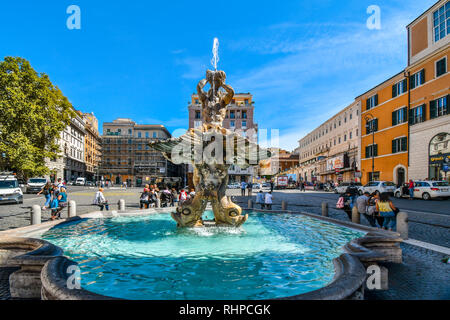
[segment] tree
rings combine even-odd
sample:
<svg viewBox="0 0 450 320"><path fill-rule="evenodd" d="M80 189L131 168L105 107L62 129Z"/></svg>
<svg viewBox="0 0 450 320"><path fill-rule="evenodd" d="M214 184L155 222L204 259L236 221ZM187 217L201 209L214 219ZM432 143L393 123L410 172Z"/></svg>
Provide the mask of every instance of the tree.
<svg viewBox="0 0 450 320"><path fill-rule="evenodd" d="M45 164L46 157L53 160L58 159L59 148L58 141L60 134L76 114L71 104L58 87L54 86L46 74L36 72L27 60L17 57L6 57L0 64L0 153L2 166L13 170L23 178L46 175L49 171Z"/></svg>

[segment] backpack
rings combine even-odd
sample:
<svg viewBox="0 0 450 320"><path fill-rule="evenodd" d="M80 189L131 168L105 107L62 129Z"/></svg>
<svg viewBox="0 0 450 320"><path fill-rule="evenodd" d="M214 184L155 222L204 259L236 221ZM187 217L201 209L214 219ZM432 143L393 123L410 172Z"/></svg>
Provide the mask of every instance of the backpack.
<svg viewBox="0 0 450 320"><path fill-rule="evenodd" d="M344 201L344 197L339 197L338 202L337 200L336 208L341 209L343 209L345 205Z"/></svg>

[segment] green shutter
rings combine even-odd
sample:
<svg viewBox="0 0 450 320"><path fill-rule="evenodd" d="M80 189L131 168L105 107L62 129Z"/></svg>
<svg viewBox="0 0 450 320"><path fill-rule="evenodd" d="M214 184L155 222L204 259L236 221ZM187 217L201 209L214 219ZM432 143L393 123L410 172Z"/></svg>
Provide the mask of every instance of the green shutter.
<svg viewBox="0 0 450 320"><path fill-rule="evenodd" d="M422 69L420 73L421 83L424 84L425 82L425 69L424 69L423 70Z"/></svg>
<svg viewBox="0 0 450 320"><path fill-rule="evenodd" d="M395 98L397 95L397 86L395 83L392 87L392 98Z"/></svg>
<svg viewBox="0 0 450 320"><path fill-rule="evenodd" d="M374 130L375 132L378 131L378 119L374 119Z"/></svg>
<svg viewBox="0 0 450 320"><path fill-rule="evenodd" d="M392 139L392 153L397 153L397 146L395 138L393 141Z"/></svg>
<svg viewBox="0 0 450 320"><path fill-rule="evenodd" d="M407 79L404 79L403 82L403 87L405 91L405 92L409 89L407 88L408 84Z"/></svg>
<svg viewBox="0 0 450 320"><path fill-rule="evenodd" d="M422 122L426 120L426 112L427 108L426 104L424 104L421 106L422 110L422 117L421 115L422 119L421 120Z"/></svg>
<svg viewBox="0 0 450 320"><path fill-rule="evenodd" d="M404 119L403 117L402 122L406 122L407 121L407 117L408 109L409 108L405 107L403 109L403 115Z"/></svg>
<svg viewBox="0 0 450 320"><path fill-rule="evenodd" d="M398 125L397 124L398 122L397 111L393 111L395 112L392 112L392 126Z"/></svg>
<svg viewBox="0 0 450 320"><path fill-rule="evenodd" d="M432 100L431 102L430 100L430 119L433 119L437 117L437 105L436 100Z"/></svg>
<svg viewBox="0 0 450 320"><path fill-rule="evenodd" d="M414 89L416 85L415 83L415 79L414 75L412 76L410 76L410 88L413 89Z"/></svg>
<svg viewBox="0 0 450 320"><path fill-rule="evenodd" d="M401 139L401 151L407 151L407 138L405 137Z"/></svg>
<svg viewBox="0 0 450 320"><path fill-rule="evenodd" d="M414 123L414 109L410 109L408 115L408 121L410 125L413 125Z"/></svg>
<svg viewBox="0 0 450 320"><path fill-rule="evenodd" d="M378 145L376 145L378 144L374 145L374 155L375 157L378 156Z"/></svg>
<svg viewBox="0 0 450 320"><path fill-rule="evenodd" d="M375 102L374 106L377 106L378 104L378 94L376 94L375 97Z"/></svg>

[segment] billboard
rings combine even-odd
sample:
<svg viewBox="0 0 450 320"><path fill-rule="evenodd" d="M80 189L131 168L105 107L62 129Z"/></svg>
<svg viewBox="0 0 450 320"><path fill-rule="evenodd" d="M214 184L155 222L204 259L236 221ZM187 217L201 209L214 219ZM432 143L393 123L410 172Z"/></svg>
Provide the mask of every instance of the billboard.
<svg viewBox="0 0 450 320"><path fill-rule="evenodd" d="M344 167L344 155L343 155L327 160L327 171L333 171L337 169L343 169Z"/></svg>

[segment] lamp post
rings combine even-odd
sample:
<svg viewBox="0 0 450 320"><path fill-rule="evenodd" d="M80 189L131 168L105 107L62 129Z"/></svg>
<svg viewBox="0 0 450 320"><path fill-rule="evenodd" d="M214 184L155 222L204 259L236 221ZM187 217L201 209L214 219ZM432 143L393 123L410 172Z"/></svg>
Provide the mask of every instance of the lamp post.
<svg viewBox="0 0 450 320"><path fill-rule="evenodd" d="M372 134L372 165L371 182L374 178L374 163L375 157L374 153L375 137L375 131L372 124L371 132ZM372 121L376 118L371 114L369 113L365 115L366 125L366 133L370 128L369 121Z"/></svg>

